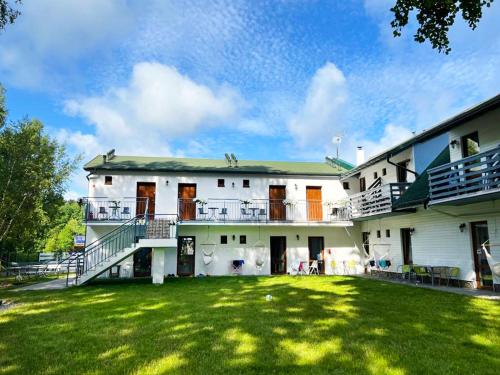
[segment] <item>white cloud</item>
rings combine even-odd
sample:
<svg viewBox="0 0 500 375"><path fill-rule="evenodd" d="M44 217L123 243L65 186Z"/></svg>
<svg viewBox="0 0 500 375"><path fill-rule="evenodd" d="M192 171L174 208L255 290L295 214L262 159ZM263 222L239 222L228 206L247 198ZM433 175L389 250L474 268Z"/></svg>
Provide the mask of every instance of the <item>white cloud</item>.
<svg viewBox="0 0 500 375"><path fill-rule="evenodd" d="M81 58L85 58L89 53L98 51L103 55L122 37L126 36L126 32L132 26L133 13L124 0L88 0L77 2L62 0L38 0L34 1L24 1L20 7L22 14L13 25L9 26L2 35L2 46L0 50L0 74L8 79L8 82L17 86L46 89L50 85L54 87L63 80L64 73L70 73L74 62Z"/></svg>
<svg viewBox="0 0 500 375"><path fill-rule="evenodd" d="M347 99L347 93L346 80L343 73L332 63L329 62L317 70L310 83L305 100L301 108L291 119L288 124L288 129L297 144L301 147L311 147L330 139L335 133L335 129L338 129L342 111Z"/></svg>
<svg viewBox="0 0 500 375"><path fill-rule="evenodd" d="M116 148L120 154L128 153L152 155L171 155L169 141L173 139L191 134L208 127L222 126L228 124L231 120L238 121L239 112L245 105L237 92L224 85L212 88L195 82L172 67L157 63L144 62L135 65L128 85L121 87L111 87L104 95L70 100L65 102L65 111L72 116L79 116L95 128L91 134L74 133L66 137L66 141L87 154L91 151L94 155L98 149L102 152L109 148Z"/></svg>

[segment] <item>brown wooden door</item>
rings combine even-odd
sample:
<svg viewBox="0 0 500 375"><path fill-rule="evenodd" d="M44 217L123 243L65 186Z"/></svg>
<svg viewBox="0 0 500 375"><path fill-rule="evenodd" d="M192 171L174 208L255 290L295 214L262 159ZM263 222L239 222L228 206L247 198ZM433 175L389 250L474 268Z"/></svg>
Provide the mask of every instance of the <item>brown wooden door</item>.
<svg viewBox="0 0 500 375"><path fill-rule="evenodd" d="M286 220L286 207L284 201L286 198L286 186L269 186L269 202L270 220Z"/></svg>
<svg viewBox="0 0 500 375"><path fill-rule="evenodd" d="M322 198L322 194L321 187L311 186L306 186L307 213L308 221L323 221Z"/></svg>
<svg viewBox="0 0 500 375"><path fill-rule="evenodd" d="M360 190L360 192L364 192L366 189L366 182L365 177L361 177L359 180Z"/></svg>
<svg viewBox="0 0 500 375"><path fill-rule="evenodd" d="M196 198L196 184L178 184L179 211L179 215L181 220L196 220L196 204L193 199Z"/></svg>
<svg viewBox="0 0 500 375"><path fill-rule="evenodd" d="M472 243L472 247L477 287L484 289L492 289L493 283L492 273L483 250L482 249L482 244L489 240L488 225L486 221L476 222L471 223Z"/></svg>
<svg viewBox="0 0 500 375"><path fill-rule="evenodd" d="M155 199L156 187L155 183L147 182L137 182L137 192L136 215L144 215L147 205L147 210L150 218L154 218L155 208Z"/></svg>

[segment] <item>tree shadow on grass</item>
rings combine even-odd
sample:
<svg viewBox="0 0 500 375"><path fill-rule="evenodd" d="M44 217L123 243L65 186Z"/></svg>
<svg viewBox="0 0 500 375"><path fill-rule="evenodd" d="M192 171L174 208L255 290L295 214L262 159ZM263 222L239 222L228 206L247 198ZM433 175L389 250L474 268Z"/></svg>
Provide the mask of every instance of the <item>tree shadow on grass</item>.
<svg viewBox="0 0 500 375"><path fill-rule="evenodd" d="M499 366L499 303L370 280L344 277L223 277L196 279L168 279L163 286L132 284L102 284L56 292L20 293L15 296L22 305L0 315L0 373L93 373L98 374L121 373L268 373L272 372L366 374L454 373L488 373ZM272 302L265 299L268 293L273 296Z"/></svg>

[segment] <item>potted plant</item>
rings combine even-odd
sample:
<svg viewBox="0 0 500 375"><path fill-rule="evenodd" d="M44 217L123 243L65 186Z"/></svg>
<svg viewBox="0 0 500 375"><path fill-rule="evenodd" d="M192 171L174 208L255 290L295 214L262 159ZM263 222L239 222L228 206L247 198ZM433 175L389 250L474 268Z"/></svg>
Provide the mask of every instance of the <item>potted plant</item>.
<svg viewBox="0 0 500 375"><path fill-rule="evenodd" d="M199 204L203 206L207 204L207 201L203 199L197 198L196 197L193 201L194 203Z"/></svg>

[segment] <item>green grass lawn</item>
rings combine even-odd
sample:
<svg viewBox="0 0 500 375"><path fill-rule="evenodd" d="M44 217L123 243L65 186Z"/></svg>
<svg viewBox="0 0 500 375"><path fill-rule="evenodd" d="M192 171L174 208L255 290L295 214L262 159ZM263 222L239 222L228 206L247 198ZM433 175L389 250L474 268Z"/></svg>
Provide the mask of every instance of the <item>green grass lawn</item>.
<svg viewBox="0 0 500 375"><path fill-rule="evenodd" d="M125 373L139 374L188 373L286 373L376 374L495 374L500 367L500 306L498 302L364 279L344 277L285 277L238 277L191 279L170 279L162 286L141 283L101 284L50 292L15 292L0 289L0 297L18 303L16 307L0 312L0 374L71 374L102 374ZM274 297L270 302L264 298L268 293Z"/></svg>

